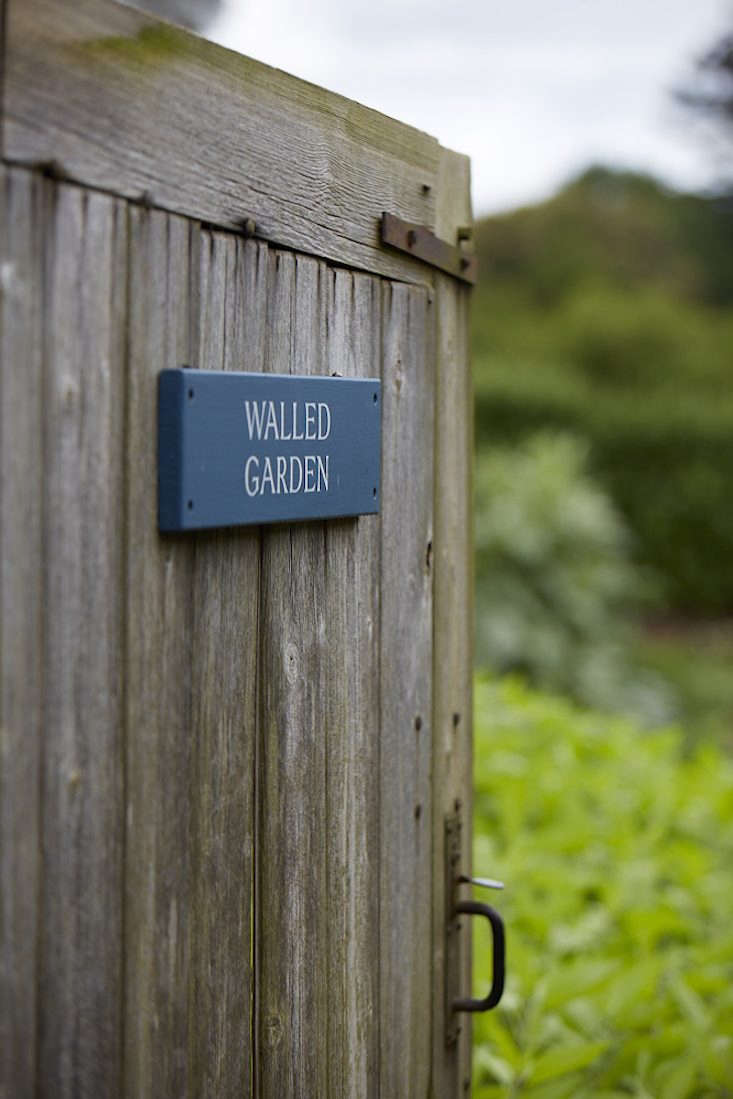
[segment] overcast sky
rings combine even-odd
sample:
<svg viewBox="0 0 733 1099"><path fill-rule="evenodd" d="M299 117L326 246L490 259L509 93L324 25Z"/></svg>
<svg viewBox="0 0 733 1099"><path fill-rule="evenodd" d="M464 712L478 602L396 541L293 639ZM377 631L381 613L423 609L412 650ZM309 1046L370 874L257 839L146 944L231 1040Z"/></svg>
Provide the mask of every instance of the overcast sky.
<svg viewBox="0 0 733 1099"><path fill-rule="evenodd" d="M414 0L230 0L208 35L223 44L378 109L434 135L442 144L471 155L475 213L504 209L545 197L573 173L594 160L652 171L674 185L692 188L705 186L711 178L711 153L692 136L669 92L689 75L693 61L733 19L733 0L509 0L503 2Z"/></svg>

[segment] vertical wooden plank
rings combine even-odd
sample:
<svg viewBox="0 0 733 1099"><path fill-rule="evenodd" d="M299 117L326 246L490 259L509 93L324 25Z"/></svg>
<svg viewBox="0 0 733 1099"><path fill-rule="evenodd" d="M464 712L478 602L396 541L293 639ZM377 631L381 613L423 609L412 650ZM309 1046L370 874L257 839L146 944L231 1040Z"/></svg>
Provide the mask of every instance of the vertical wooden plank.
<svg viewBox="0 0 733 1099"><path fill-rule="evenodd" d="M256 689L259 565L260 549L258 529L215 532L197 536L193 581L194 601L192 691L195 753L192 798L195 900L191 920L191 1001L189 1043L192 1094L198 1096L250 1095L252 1087L251 1009L253 988L251 952L254 815L254 749L256 738ZM202 231L199 250L200 322L196 365L205 369L242 369L249 352L245 340L247 314L262 308L265 301L251 300L246 292L247 264L257 265L258 251L230 235ZM249 359L248 370L263 366Z"/></svg>
<svg viewBox="0 0 733 1099"><path fill-rule="evenodd" d="M444 864L445 817L460 808L462 823L462 872L470 873L471 855L472 775L472 653L473 621L472 558L472 503L473 403L468 351L468 289L446 276L437 276L435 290L436 334L435 505L434 555L434 620L433 845L435 870L433 880L433 955L436 961L432 992L433 1022L433 1070L435 1094L449 1096L468 1095L470 1089L471 1015L461 1015L458 1043L445 1047L445 899ZM462 921L459 987L469 996L471 984L470 947L470 920Z"/></svg>
<svg viewBox="0 0 733 1099"><path fill-rule="evenodd" d="M262 579L263 539L260 531L259 540L260 561L259 565L258 588L251 593L252 600L256 601L258 614L257 665L255 685L256 699L256 732L253 750L253 771L254 847L252 873L252 908L250 950L250 960L252 972L251 1021L249 1046L252 1083L251 1094L258 1097L262 1094L260 1080L260 1051L263 1047L262 1014L259 1005L262 984L260 969L262 954L260 943L260 928L263 910L260 898L261 887L262 835L262 792L264 766L261 755L264 745L261 710L262 612ZM270 277L270 254L267 244L249 240L244 244L244 260L242 284L243 304L237 311L237 344L243 348L243 369L258 372L265 369L268 338L268 289Z"/></svg>
<svg viewBox="0 0 733 1099"><path fill-rule="evenodd" d="M39 996L40 1094L58 1096L115 1096L119 1095L122 908L122 710L120 689L122 632L120 531L123 525L123 371L126 269L124 207L110 198L59 185L46 229L47 293L44 311L44 754L42 790L43 849Z"/></svg>
<svg viewBox="0 0 733 1099"><path fill-rule="evenodd" d="M327 704L326 725L327 747L328 949L328 1095L358 1098L378 1095L378 1037L379 859L379 597L380 517L367 516L326 525ZM379 377L381 372L381 284L371 277L339 270L328 273L328 373L352 377Z"/></svg>
<svg viewBox="0 0 733 1099"><path fill-rule="evenodd" d="M188 1060L190 953L189 919L192 902L190 802L193 746L191 712L191 624L193 609L193 541L158 535L156 509L156 388L159 369L189 362L191 346L190 228L185 220L159 212L130 208L130 288L127 479L127 794L126 805L124 1093L132 1099L191 1095Z"/></svg>
<svg viewBox="0 0 733 1099"><path fill-rule="evenodd" d="M31 173L0 167L2 214L0 218L0 582L0 896L1 923L0 1006L0 1096L4 1099L28 1099L35 1095L37 898L40 877L39 794L42 729L42 428L43 403L42 364L42 186Z"/></svg>
<svg viewBox="0 0 733 1099"><path fill-rule="evenodd" d="M7 0L0 0L0 149L5 153L6 100L7 64L6 58L7 44Z"/></svg>
<svg viewBox="0 0 733 1099"><path fill-rule="evenodd" d="M433 431L434 397L433 357L427 344L427 296L425 291L399 284L385 284L383 308L383 451L380 645L381 649L381 748L380 1011L381 1095L425 1098L430 1076L431 917L432 597L433 483Z"/></svg>
<svg viewBox="0 0 733 1099"><path fill-rule="evenodd" d="M261 765L259 899L259 1085L261 1098L327 1096L328 1032L326 890L326 764L324 726L326 707L324 676L327 646L325 591L324 532L322 524L305 524L263 532L260 679L262 740ZM271 254L266 369L275 372L316 373L323 358L325 320L318 262L278 252Z"/></svg>

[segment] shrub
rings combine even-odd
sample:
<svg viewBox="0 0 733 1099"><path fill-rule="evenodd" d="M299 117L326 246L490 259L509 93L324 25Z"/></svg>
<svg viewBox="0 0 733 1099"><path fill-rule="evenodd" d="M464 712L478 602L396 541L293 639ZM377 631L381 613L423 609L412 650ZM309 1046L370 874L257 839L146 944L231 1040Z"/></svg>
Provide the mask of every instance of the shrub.
<svg viewBox="0 0 733 1099"><path fill-rule="evenodd" d="M475 869L505 879L508 888L496 904L506 920L508 983L500 1008L475 1018L475 1099L522 1096L532 1099L622 1099L626 1096L690 1099L730 1096L733 1079L733 936L729 903L733 892L733 762L711 745L685 757L680 733L672 729L643 733L631 722L579 709L566 701L530 691L516 680L476 684ZM490 970L489 949L476 934L475 973L478 992L488 984Z"/></svg>
<svg viewBox="0 0 733 1099"><path fill-rule="evenodd" d="M689 384L636 393L621 390L602 392L571 372L529 363L484 370L478 381L476 398L478 461L489 447L499 443L516 445L539 430L576 433L589 440L588 465L602 487L609 493L634 534L638 562L654 569L664 580L666 598L676 609L713 614L728 613L733 607L733 571L729 565L733 551L733 511L726 501L733 475L733 401L710 382L708 393Z"/></svg>
<svg viewBox="0 0 733 1099"><path fill-rule="evenodd" d="M558 689L605 709L619 709L640 713L653 720L669 713L670 701L659 680L632 668L627 657L628 615L648 595L651 585L630 562L630 536L610 499L586 473L586 448L580 440L564 435L539 434L517 448L497 447L486 450L478 463L476 481L476 559L477 655L479 664L498 672L522 671L536 683Z"/></svg>
<svg viewBox="0 0 733 1099"><path fill-rule="evenodd" d="M665 580L669 607L685 613L717 615L733 612L733 512L725 496L733 479L733 400L730 383L733 336L733 203L676 194L650 179L598 168L586 173L544 204L480 221L476 231L481 273L474 297L472 331L476 386L476 436L480 449L501 442L515 444L539 428L569 431L588 439L590 466L634 532L639 563L652 566Z"/></svg>

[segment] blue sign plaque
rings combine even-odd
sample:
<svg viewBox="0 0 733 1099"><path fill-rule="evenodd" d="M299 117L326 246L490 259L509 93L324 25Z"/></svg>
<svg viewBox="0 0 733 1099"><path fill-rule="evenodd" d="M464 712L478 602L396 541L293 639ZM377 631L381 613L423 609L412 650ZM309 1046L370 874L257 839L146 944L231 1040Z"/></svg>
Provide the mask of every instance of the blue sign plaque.
<svg viewBox="0 0 733 1099"><path fill-rule="evenodd" d="M166 369L159 374L158 421L159 529L164 532L369 514L379 512L381 451L381 386L379 380L332 377L306 377L179 369Z"/></svg>

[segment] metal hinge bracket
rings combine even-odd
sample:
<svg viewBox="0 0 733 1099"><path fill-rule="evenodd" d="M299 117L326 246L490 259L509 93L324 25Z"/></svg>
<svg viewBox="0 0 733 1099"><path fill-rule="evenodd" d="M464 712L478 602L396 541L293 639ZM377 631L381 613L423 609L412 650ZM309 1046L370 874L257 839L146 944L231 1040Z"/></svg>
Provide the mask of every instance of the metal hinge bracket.
<svg viewBox="0 0 733 1099"><path fill-rule="evenodd" d="M383 243L415 257L471 285L476 282L478 265L476 256L463 251L458 245L453 245L439 238L426 227L405 221L384 211L381 222L381 239ZM465 239L465 232L459 231L459 239Z"/></svg>

